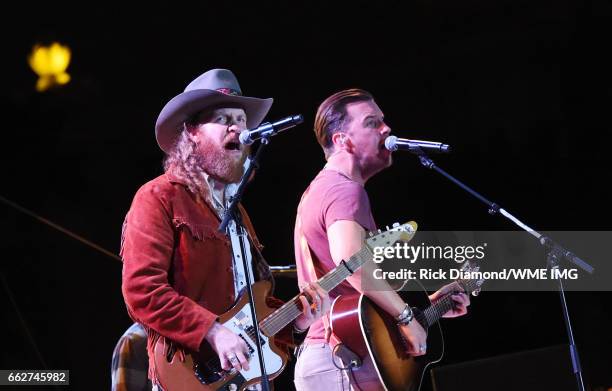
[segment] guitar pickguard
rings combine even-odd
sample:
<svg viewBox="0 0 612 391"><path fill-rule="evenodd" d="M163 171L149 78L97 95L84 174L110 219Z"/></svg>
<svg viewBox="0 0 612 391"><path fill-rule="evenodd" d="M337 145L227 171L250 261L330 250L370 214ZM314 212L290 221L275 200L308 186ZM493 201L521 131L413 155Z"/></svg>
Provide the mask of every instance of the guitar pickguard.
<svg viewBox="0 0 612 391"><path fill-rule="evenodd" d="M250 305L248 304L243 307L230 319L222 324L244 340L249 350L250 359L249 362L249 370L242 370L231 379L228 383L233 383L238 386L250 380L260 377L259 361L256 349L256 339L254 326L250 311ZM197 365L196 371L196 375L203 384L210 384L220 380L225 373L221 369L218 358L214 358L201 365ZM261 335L262 350L266 372L271 375L279 371L283 368L283 361L281 357L271 350L267 336ZM235 373L234 369L230 373Z"/></svg>

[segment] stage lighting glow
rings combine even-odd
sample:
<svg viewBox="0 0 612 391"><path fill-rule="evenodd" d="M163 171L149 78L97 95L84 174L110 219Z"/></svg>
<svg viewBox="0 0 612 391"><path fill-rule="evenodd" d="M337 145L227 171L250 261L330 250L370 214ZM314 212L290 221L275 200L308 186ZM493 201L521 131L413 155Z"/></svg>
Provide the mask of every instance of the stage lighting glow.
<svg viewBox="0 0 612 391"><path fill-rule="evenodd" d="M45 91L51 87L63 85L70 81L70 76L66 71L71 59L71 51L68 47L54 41L50 46L37 45L34 46L28 58L29 65L39 77L36 86L36 90L40 92Z"/></svg>

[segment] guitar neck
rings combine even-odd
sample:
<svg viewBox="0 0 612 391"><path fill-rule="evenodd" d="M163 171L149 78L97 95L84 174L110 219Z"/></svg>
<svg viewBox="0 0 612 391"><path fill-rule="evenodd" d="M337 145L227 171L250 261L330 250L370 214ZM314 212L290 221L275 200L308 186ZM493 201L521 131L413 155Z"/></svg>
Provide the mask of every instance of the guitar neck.
<svg viewBox="0 0 612 391"><path fill-rule="evenodd" d="M333 269L317 281L323 290L328 292L337 286L341 283L354 272L360 268L372 255L370 248L365 244L359 252L355 254L347 261ZM277 333L294 320L302 313L301 304L298 295L286 303L260 322L260 328L264 334L271 336Z"/></svg>
<svg viewBox="0 0 612 391"><path fill-rule="evenodd" d="M415 315L420 324L425 328L427 328L435 324L442 316L444 314L455 307L455 303L451 297L455 292L450 292L445 295L427 308L419 313ZM479 292L484 279L461 279L454 282L457 286L456 292L461 292L462 291L468 295L475 292ZM473 267L473 265L466 264L461 270L476 271L479 269Z"/></svg>
<svg viewBox="0 0 612 391"><path fill-rule="evenodd" d="M445 313L454 308L454 302L451 297L452 293L448 293L440 299L434 304L431 305L419 314L415 315L417 320L425 329L430 327L436 323Z"/></svg>

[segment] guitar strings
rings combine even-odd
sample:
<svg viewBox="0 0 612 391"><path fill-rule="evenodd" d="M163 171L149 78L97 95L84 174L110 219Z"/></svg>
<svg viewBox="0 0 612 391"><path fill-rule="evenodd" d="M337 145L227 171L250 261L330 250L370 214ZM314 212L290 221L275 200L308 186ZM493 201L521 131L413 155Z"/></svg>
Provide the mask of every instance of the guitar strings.
<svg viewBox="0 0 612 391"><path fill-rule="evenodd" d="M301 311L298 307L298 303L299 299L296 297L282 306L262 321L260 326L265 330L268 335L273 335L279 331L296 318L298 317ZM363 247L359 252L351 257L347 263L348 269L338 267L320 279L319 284L324 290L328 292L342 282L351 274L348 270L355 270L362 266L365 262L364 255L368 255L368 247Z"/></svg>
<svg viewBox="0 0 612 391"><path fill-rule="evenodd" d="M279 331L289 323L300 315L301 311L298 307L299 298L295 298L278 309L262 322L269 335L272 335ZM324 277L319 281L321 286L325 291L332 289L345 279L345 276L340 275L341 270L335 270L335 271Z"/></svg>
<svg viewBox="0 0 612 391"><path fill-rule="evenodd" d="M439 320L445 313L454 308L454 302L451 297L451 294L447 294L445 297L428 308L424 312L428 323L427 327L431 326ZM463 284L464 288L466 292L472 292L480 287L481 282L474 280L469 280Z"/></svg>

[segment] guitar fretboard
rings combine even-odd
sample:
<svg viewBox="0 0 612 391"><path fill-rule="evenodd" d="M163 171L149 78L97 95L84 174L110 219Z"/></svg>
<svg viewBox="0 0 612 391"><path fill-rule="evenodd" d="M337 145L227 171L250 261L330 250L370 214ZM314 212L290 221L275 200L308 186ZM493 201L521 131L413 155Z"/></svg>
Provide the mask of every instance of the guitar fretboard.
<svg viewBox="0 0 612 391"><path fill-rule="evenodd" d="M341 283L354 272L360 268L366 261L372 257L372 253L368 245L364 245L360 251L353 255L349 260L335 268L317 281L323 290L328 292L337 286ZM268 336L274 335L295 319L302 313L301 306L298 295L286 303L260 322L260 328L263 333Z"/></svg>
<svg viewBox="0 0 612 391"><path fill-rule="evenodd" d="M422 314L423 318L417 319L422 325L425 329L433 325L447 312L453 308L454 304L453 300L451 298L451 294L447 294L447 295L423 311Z"/></svg>
<svg viewBox="0 0 612 391"><path fill-rule="evenodd" d="M422 311L421 316L417 316L417 319L425 329L433 325L447 312L454 308L455 304L451 297L453 292L446 294L446 295L424 310ZM478 288L478 282L474 281L469 281L463 284L466 293L468 294Z"/></svg>

